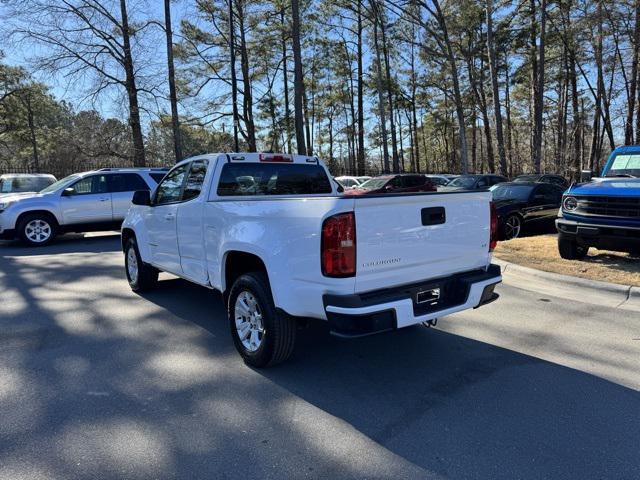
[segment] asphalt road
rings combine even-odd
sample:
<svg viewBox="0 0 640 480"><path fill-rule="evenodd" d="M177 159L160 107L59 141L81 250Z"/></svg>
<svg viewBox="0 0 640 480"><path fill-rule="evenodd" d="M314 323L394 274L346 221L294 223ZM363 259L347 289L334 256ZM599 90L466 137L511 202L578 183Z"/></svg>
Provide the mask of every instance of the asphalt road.
<svg viewBox="0 0 640 480"><path fill-rule="evenodd" d="M490 306L441 319L437 329L416 328L350 341L330 337L320 324L305 330L291 362L266 371L246 368L233 348L219 295L176 279L165 279L157 291L141 297L132 293L125 282L117 236L72 237L33 251L14 245L0 245L0 480L53 478L70 479L383 478L526 479L557 478L640 478L640 319L637 312L624 312L540 295L505 285L499 287L500 300Z"/></svg>

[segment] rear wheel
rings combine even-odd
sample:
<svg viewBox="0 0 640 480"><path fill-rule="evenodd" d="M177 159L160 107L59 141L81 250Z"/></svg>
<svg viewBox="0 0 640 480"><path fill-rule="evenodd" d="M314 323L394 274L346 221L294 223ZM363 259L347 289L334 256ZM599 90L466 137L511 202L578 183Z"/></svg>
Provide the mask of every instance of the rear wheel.
<svg viewBox="0 0 640 480"><path fill-rule="evenodd" d="M589 248L582 246L577 243L575 239L564 237L566 236L558 236L558 248L560 256L564 259L571 260L578 260L583 259L587 255Z"/></svg>
<svg viewBox="0 0 640 480"><path fill-rule="evenodd" d="M18 227L18 234L21 240L28 245L33 246L43 246L48 244L55 238L56 234L57 223L53 217L44 213L26 214L20 221Z"/></svg>
<svg viewBox="0 0 640 480"><path fill-rule="evenodd" d="M150 290L156 287L158 279L159 271L155 268L143 262L140 256L136 242L133 238L128 240L125 249L125 269L129 285L134 292L142 292Z"/></svg>
<svg viewBox="0 0 640 480"><path fill-rule="evenodd" d="M293 318L275 308L267 276L262 272L251 272L240 276L234 283L229 294L227 308L230 328L235 347L247 364L258 368L270 366L280 363L288 359L294 350L296 334L296 323Z"/></svg>

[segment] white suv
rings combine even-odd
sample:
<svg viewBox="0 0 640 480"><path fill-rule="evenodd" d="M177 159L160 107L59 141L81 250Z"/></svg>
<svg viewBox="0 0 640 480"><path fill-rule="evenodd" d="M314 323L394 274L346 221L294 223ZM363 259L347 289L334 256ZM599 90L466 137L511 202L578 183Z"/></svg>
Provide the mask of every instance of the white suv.
<svg viewBox="0 0 640 480"><path fill-rule="evenodd" d="M57 234L69 232L81 232L119 229L131 203L133 192L140 190L153 190L168 170L158 168L120 169L106 168L99 170L70 175L54 183L37 193L3 196L0 200L0 238L7 239L19 238L28 245L41 246L50 243Z"/></svg>

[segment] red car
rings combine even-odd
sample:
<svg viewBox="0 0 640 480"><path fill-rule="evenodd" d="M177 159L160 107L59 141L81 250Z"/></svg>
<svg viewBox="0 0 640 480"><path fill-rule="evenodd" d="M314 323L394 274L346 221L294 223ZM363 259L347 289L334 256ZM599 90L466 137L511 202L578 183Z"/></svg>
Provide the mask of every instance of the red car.
<svg viewBox="0 0 640 480"><path fill-rule="evenodd" d="M420 174L393 174L375 177L365 182L358 187L349 190L345 190L344 194L349 195L362 195L386 193L402 193L425 192L435 192L437 189L430 179Z"/></svg>

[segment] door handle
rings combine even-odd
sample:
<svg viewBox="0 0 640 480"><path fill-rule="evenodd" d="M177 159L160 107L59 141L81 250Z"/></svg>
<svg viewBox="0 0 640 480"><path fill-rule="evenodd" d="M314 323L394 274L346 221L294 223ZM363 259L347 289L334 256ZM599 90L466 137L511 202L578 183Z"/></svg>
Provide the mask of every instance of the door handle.
<svg viewBox="0 0 640 480"><path fill-rule="evenodd" d="M100 200L101 202L105 202L109 200L108 198L101 198Z"/></svg>
<svg viewBox="0 0 640 480"><path fill-rule="evenodd" d="M175 216L175 214L169 213L164 216L165 220L169 221L174 220Z"/></svg>

